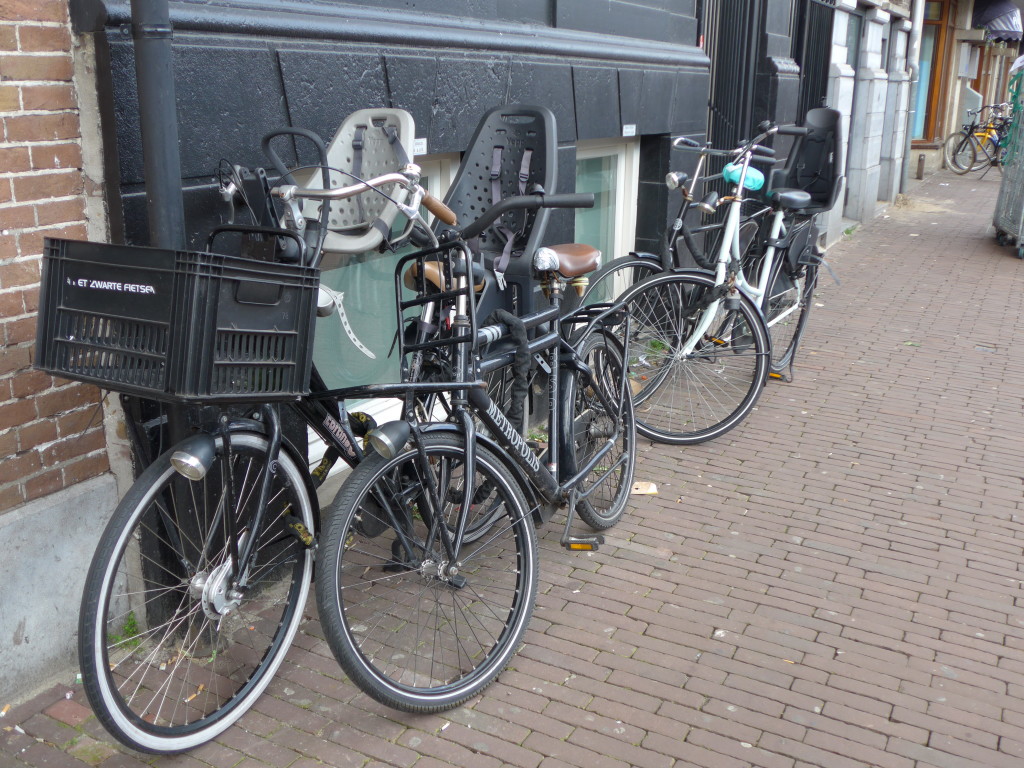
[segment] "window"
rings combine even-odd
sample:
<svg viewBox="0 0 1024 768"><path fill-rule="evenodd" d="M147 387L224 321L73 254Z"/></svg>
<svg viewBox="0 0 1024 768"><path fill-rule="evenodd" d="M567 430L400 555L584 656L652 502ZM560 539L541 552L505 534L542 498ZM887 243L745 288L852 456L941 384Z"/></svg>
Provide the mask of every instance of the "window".
<svg viewBox="0 0 1024 768"><path fill-rule="evenodd" d="M912 135L913 140L931 142L944 134L942 114L945 98L946 85L945 64L949 59L953 46L952 26L955 14L950 0L929 0L925 4L925 22L921 40L919 82Z"/></svg>
<svg viewBox="0 0 1024 768"><path fill-rule="evenodd" d="M635 248L636 214L639 171L639 147L636 140L581 142L577 148L576 177L576 192L595 194L595 206L590 209L578 209L575 216L575 241L596 247L602 251L602 264L626 254Z"/></svg>

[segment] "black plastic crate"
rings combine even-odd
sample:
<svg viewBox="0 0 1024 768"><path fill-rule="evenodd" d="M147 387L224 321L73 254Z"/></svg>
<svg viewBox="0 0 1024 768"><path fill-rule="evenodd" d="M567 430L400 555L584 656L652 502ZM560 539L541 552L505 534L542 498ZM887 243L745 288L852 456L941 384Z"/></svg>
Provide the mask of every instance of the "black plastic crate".
<svg viewBox="0 0 1024 768"><path fill-rule="evenodd" d="M93 383L110 390L164 400L191 401L262 401L295 399L308 391L318 270L294 265L257 261L224 255L47 239L43 258L35 367L63 377Z"/></svg>

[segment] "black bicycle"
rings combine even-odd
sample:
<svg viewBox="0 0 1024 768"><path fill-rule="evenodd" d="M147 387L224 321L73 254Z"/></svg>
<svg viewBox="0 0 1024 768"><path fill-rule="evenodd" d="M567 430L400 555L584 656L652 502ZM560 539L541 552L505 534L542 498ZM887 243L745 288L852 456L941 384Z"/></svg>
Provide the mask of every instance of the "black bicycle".
<svg viewBox="0 0 1024 768"><path fill-rule="evenodd" d="M309 356L314 314L332 312L330 292L318 294L318 266L327 234L357 235L352 218L335 227L330 217L334 202L379 194L409 218L406 228L385 227L397 245L416 231L431 257L419 257L414 300L471 302L464 282L472 271L467 229L439 245L419 214L421 203L454 225L450 210L421 189L418 168L408 162L371 179L338 186L321 141L319 164L312 167L320 207L304 211L297 184L272 185L264 172L232 167L221 174L224 197L240 197L255 223L229 223L211 236L236 239L240 257L49 240L44 268L37 364L46 370L120 392L188 405L190 436L155 458L120 502L100 540L86 580L80 617L79 654L85 691L100 721L120 741L143 752L164 753L188 750L222 733L251 707L278 670L303 619L321 521L314 491L333 461L342 460L387 495L363 497L347 514L339 503L331 514L345 517L348 533L335 557L346 566L358 552L348 540L399 541L371 587L403 582L415 589L371 627L376 633L399 610L417 612L427 595L445 596L433 609L453 620L449 627L464 660L437 679L423 677L425 666L394 684L420 709L453 706L494 677L521 638L534 600L537 549L530 512L542 520L560 506L601 527L620 515L634 467L629 399L616 396L623 385L623 354L602 331L601 318L548 328L552 340L570 332L579 352L552 341L553 385L571 396L572 410L556 413L562 437L548 449L539 492L508 453L535 469L521 436L492 414L495 440L473 436L462 400L481 402L475 374L458 381L418 380L330 390L323 386ZM403 401L411 448L403 450L391 424L378 428L346 410L345 398L389 397ZM468 327L456 322L458 345L441 335L420 342L457 351L453 371L471 372L480 343L472 310ZM302 445L289 440L281 424L285 407L329 446L324 461L311 472ZM414 420L424 398L452 393L459 422L428 427ZM369 122L376 147L395 146L398 122L385 110ZM533 194L502 205L524 208L587 204L587 199ZM360 636L354 610L340 619L350 638ZM354 675L353 680L380 696L372 677ZM376 502L389 523L379 529L371 514ZM556 260L545 279L558 283L557 268L575 268ZM441 645L435 662L448 665L451 646ZM367 204L368 226L382 218L380 209ZM431 274L443 280L441 290L426 287ZM363 660L384 658L360 644ZM414 357L401 338L403 361Z"/></svg>

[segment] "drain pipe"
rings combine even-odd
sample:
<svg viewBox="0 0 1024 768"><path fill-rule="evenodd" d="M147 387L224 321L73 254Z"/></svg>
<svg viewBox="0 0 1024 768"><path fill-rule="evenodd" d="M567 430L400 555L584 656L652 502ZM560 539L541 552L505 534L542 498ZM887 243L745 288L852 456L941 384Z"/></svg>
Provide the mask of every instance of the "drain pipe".
<svg viewBox="0 0 1024 768"><path fill-rule="evenodd" d="M179 250L184 248L185 237L180 155L171 44L172 30L169 18L168 0L131 0L132 25L149 228L150 246Z"/></svg>
<svg viewBox="0 0 1024 768"><path fill-rule="evenodd" d="M906 137L900 183L900 191L905 193L908 187L911 161L913 127L916 117L916 105L919 88L920 60L920 52L924 18L925 0L913 0L911 15L911 27L908 43L908 67L911 77L909 86Z"/></svg>
<svg viewBox="0 0 1024 768"><path fill-rule="evenodd" d="M147 207L150 246L173 250L183 250L185 246L184 213L176 104L168 0L131 0L132 28ZM168 418L165 435L168 444L175 445L188 434L184 411L180 405L170 404L167 409ZM138 422L140 405L137 401L126 409L126 417ZM142 445L142 457L150 453Z"/></svg>

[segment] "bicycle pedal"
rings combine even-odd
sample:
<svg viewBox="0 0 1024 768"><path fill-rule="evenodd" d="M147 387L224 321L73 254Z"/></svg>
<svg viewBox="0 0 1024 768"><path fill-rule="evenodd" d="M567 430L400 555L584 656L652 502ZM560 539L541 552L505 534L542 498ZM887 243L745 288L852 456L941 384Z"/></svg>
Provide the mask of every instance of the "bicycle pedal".
<svg viewBox="0 0 1024 768"><path fill-rule="evenodd" d="M560 542L565 549L572 551L597 551L600 545L604 544L604 536L597 534L591 535L570 535L564 536Z"/></svg>
<svg viewBox="0 0 1024 768"><path fill-rule="evenodd" d="M782 380L784 379L783 375L779 373L773 372L768 373L768 378Z"/></svg>

